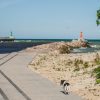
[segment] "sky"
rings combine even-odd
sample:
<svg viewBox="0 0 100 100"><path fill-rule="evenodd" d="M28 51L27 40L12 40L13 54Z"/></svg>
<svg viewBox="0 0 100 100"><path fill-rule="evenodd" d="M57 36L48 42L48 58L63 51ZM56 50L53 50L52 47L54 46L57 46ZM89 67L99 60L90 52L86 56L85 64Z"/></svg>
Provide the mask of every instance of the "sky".
<svg viewBox="0 0 100 100"><path fill-rule="evenodd" d="M82 31L84 34L84 38L89 39L100 39L100 26L97 27L96 22L96 12L100 7L100 0L0 0L0 36L9 36L10 32L12 31L15 38L22 38L41 39L74 39L79 37L79 33Z"/></svg>

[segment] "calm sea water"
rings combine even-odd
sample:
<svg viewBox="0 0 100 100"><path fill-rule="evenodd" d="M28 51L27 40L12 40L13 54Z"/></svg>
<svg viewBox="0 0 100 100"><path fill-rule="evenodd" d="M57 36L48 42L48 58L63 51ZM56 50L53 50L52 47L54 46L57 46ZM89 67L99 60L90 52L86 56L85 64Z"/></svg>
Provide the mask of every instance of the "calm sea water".
<svg viewBox="0 0 100 100"><path fill-rule="evenodd" d="M91 39L87 39L87 41L94 47L90 48L81 48L75 49L71 52L85 52L83 53L88 52L95 52L99 50L100 50L100 40L94 39L89 40ZM16 39L16 42L23 42L36 43L42 43L40 42L44 43L57 42L61 42L62 41L69 42L73 40L71 39Z"/></svg>
<svg viewBox="0 0 100 100"><path fill-rule="evenodd" d="M46 42L44 43L53 42L59 42L64 41L68 42L73 40L71 39L17 39L14 41L19 42ZM96 45L100 45L100 40L94 39L87 39L87 41L94 44L94 45L98 44Z"/></svg>
<svg viewBox="0 0 100 100"><path fill-rule="evenodd" d="M67 41L72 41L72 39L17 39L14 41L21 42L42 42L46 43L50 42L54 42Z"/></svg>
<svg viewBox="0 0 100 100"><path fill-rule="evenodd" d="M47 43L56 42L66 41L67 42L72 41L72 39L16 39L15 42L8 42L0 43L0 53L5 53L15 51L13 52L18 51L28 48L29 47L30 47L43 44ZM100 50L100 40L88 40L88 42L94 47L90 48L76 48L71 52L95 52L99 50Z"/></svg>

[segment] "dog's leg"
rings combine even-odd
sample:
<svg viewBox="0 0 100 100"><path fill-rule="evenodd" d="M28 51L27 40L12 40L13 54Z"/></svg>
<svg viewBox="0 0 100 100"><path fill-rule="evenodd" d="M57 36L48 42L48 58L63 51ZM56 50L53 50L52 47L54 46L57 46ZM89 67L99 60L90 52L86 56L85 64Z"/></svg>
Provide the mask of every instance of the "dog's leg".
<svg viewBox="0 0 100 100"><path fill-rule="evenodd" d="M69 94L68 90L68 86L66 85L64 89L65 94Z"/></svg>

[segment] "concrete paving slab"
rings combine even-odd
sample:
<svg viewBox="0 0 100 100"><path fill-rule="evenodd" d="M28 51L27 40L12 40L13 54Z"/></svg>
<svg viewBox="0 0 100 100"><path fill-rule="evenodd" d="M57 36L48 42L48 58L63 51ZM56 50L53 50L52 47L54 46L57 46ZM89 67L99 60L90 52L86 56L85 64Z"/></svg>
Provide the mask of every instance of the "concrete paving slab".
<svg viewBox="0 0 100 100"><path fill-rule="evenodd" d="M11 84L10 83L7 79L0 74L0 91L2 88L4 95L4 97L9 98L9 100L27 100L15 89L17 88L13 88L15 87ZM8 100L7 98L6 100ZM1 92L2 92L2 91L1 90ZM1 100L1 99L0 98L0 100Z"/></svg>
<svg viewBox="0 0 100 100"><path fill-rule="evenodd" d="M61 88L58 86L57 86L47 79L43 77L42 77L38 74L35 73L30 70L27 66L32 59L33 58L36 56L36 53L32 53L22 52L20 53L15 57L8 62L3 65L2 65L0 69L17 85L30 99L31 100L82 100L81 97L78 96L73 94L67 95L65 95L59 91L61 91ZM24 99L19 99L22 100Z"/></svg>
<svg viewBox="0 0 100 100"><path fill-rule="evenodd" d="M0 100L4 100L1 94L0 95Z"/></svg>

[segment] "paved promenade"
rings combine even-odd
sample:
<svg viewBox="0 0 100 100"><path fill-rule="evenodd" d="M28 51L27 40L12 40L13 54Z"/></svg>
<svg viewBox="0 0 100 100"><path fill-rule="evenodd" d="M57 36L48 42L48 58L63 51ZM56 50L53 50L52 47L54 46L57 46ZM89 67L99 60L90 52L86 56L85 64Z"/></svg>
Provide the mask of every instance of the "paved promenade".
<svg viewBox="0 0 100 100"><path fill-rule="evenodd" d="M27 66L36 55L36 53L20 52L17 54L16 52L8 55L5 54L5 55L0 54L0 86L0 100L82 100L81 98L73 94L67 95L65 95L61 92L62 90L60 86L57 86L47 79L42 77L38 74L35 73L30 70ZM2 58L4 55L5 57L4 57L2 61ZM8 56L8 61L7 59ZM5 59L6 58L6 61Z"/></svg>

